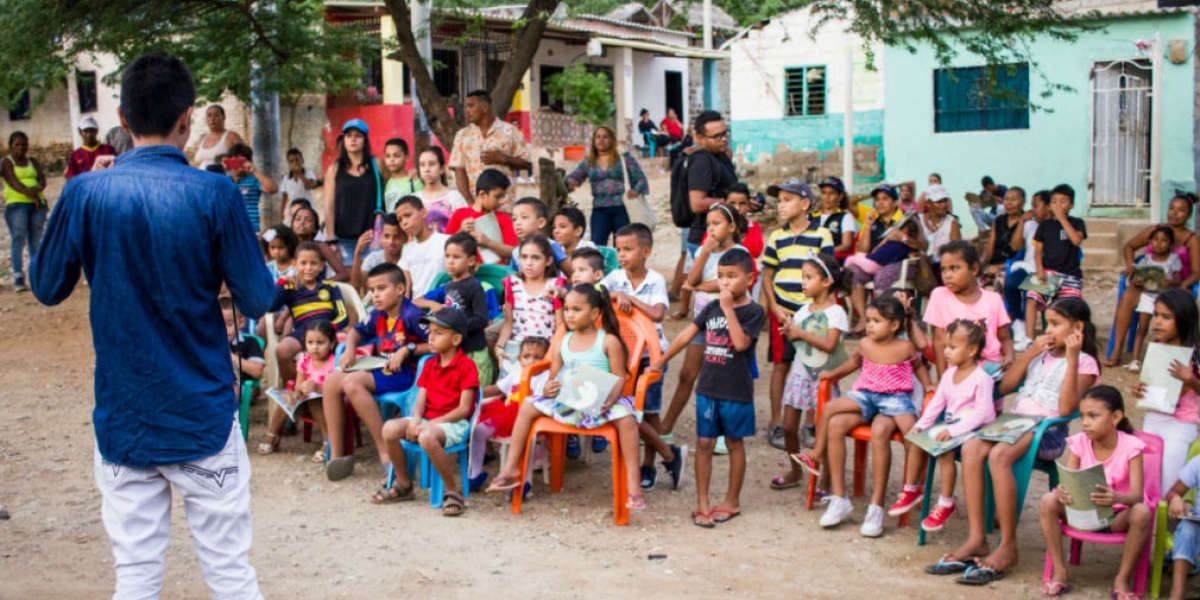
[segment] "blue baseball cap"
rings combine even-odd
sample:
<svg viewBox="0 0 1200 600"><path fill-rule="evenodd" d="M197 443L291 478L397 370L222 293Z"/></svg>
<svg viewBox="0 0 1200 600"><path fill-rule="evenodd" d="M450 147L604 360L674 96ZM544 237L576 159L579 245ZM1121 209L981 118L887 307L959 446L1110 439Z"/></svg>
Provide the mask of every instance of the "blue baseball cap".
<svg viewBox="0 0 1200 600"><path fill-rule="evenodd" d="M839 193L845 193L845 187L842 180L835 176L831 176L824 179L818 186L820 188L830 187Z"/></svg>
<svg viewBox="0 0 1200 600"><path fill-rule="evenodd" d="M898 200L899 196L898 192L895 187L887 184L882 184L871 191L872 197L881 192L887 195L894 200Z"/></svg>
<svg viewBox="0 0 1200 600"><path fill-rule="evenodd" d="M810 187L807 182L794 178L788 180L782 184L769 186L767 193L773 197L778 197L780 191L785 191L796 194L802 198L808 199L812 199L814 196Z"/></svg>
<svg viewBox="0 0 1200 600"><path fill-rule="evenodd" d="M369 135L369 128L366 122L359 118L354 118L349 120L343 125L342 130L343 134L352 129L357 129L365 135Z"/></svg>

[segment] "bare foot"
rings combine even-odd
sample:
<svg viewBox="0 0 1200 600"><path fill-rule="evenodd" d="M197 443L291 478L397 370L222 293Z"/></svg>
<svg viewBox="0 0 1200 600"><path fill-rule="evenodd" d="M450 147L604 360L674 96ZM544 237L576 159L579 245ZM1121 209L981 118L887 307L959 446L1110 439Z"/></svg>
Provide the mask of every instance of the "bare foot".
<svg viewBox="0 0 1200 600"><path fill-rule="evenodd" d="M980 566L989 567L997 572L1004 572L1016 566L1018 559L1018 553L1016 548L1002 543L1000 547L993 553L976 561Z"/></svg>
<svg viewBox="0 0 1200 600"><path fill-rule="evenodd" d="M990 554L990 549L986 539L981 541L968 540L960 547L945 556L946 558L966 562L974 558L985 557Z"/></svg>

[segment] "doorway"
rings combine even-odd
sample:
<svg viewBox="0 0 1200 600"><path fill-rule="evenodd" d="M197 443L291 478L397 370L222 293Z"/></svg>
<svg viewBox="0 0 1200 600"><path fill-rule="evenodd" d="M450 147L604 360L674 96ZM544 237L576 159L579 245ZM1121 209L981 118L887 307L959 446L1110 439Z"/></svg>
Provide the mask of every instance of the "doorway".
<svg viewBox="0 0 1200 600"><path fill-rule="evenodd" d="M1147 60L1124 60L1095 64L1092 71L1093 115L1089 180L1091 206L1127 207L1148 206L1150 195L1150 178L1151 68Z"/></svg>
<svg viewBox="0 0 1200 600"><path fill-rule="evenodd" d="M684 111L684 101L683 80L682 73L677 71L664 71L665 79L664 83L665 97L664 118L665 116L665 109L673 109L681 121L687 123L687 116Z"/></svg>

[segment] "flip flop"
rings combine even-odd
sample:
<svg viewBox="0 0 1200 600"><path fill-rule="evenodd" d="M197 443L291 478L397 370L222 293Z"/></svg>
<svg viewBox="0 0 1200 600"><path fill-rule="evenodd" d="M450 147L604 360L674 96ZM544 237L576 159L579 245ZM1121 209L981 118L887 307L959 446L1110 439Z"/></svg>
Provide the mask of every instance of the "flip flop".
<svg viewBox="0 0 1200 600"><path fill-rule="evenodd" d="M494 477L484 493L499 493L513 490L520 486L523 483L515 479L504 477Z"/></svg>
<svg viewBox="0 0 1200 600"><path fill-rule="evenodd" d="M969 563L961 560L947 560L950 555L943 555L936 564L931 565L927 565L924 569L926 573L939 576L952 575L962 573L972 566L973 563Z"/></svg>
<svg viewBox="0 0 1200 600"><path fill-rule="evenodd" d="M805 453L795 453L789 455L791 459L807 471L810 475L818 478L819 479L821 475L821 466Z"/></svg>
<svg viewBox="0 0 1200 600"><path fill-rule="evenodd" d="M740 515L741 511L731 511L727 509L717 508L710 511L710 515L714 523L721 524L732 520Z"/></svg>
<svg viewBox="0 0 1200 600"><path fill-rule="evenodd" d="M775 476L770 483L771 489L778 490L783 490L797 487L801 485L799 480L788 481L784 476Z"/></svg>
<svg viewBox="0 0 1200 600"><path fill-rule="evenodd" d="M987 585L1004 578L1005 574L1003 571L997 571L991 567L981 566L973 566L967 568L962 577L956 580L960 584L975 586L980 586Z"/></svg>
<svg viewBox="0 0 1200 600"><path fill-rule="evenodd" d="M326 470L327 476L330 481L338 481L344 479L354 472L354 456L344 456L343 457L331 458L326 464Z"/></svg>
<svg viewBox="0 0 1200 600"><path fill-rule="evenodd" d="M1044 597L1058 597L1069 593L1073 590L1073 586L1066 582L1060 581L1049 581L1045 581L1041 592Z"/></svg>
<svg viewBox="0 0 1200 600"><path fill-rule="evenodd" d="M711 529L715 528L715 523L711 517L711 513L696 510L692 512L692 523L698 527L707 529Z"/></svg>

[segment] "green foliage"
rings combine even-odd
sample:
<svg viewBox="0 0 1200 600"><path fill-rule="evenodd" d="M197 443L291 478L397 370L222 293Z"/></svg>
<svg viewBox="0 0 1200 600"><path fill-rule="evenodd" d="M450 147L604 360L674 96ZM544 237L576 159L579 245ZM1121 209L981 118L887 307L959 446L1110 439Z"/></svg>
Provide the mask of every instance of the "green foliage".
<svg viewBox="0 0 1200 600"><path fill-rule="evenodd" d="M322 0L275 0L272 10L253 0L177 0L169 3L156 0L0 0L0 56L5 56L5 69L0 70L0 102L9 102L24 89L47 90L62 85L76 59L83 54L114 54L122 66L148 51L166 52L179 56L194 73L199 95L212 101L227 91L245 102L251 99L251 70L256 66L261 67L268 88L286 98L305 93L338 93L362 86L363 67L347 56L378 56L381 51L378 35L367 35L360 25L325 23ZM106 81L113 82L120 73L108 73Z"/></svg>
<svg viewBox="0 0 1200 600"><path fill-rule="evenodd" d="M582 125L595 126L607 123L613 114L613 101L611 81L607 74L600 72L590 73L585 65L577 63L568 67L562 72L550 78L545 89L552 98L561 102L577 123Z"/></svg>

